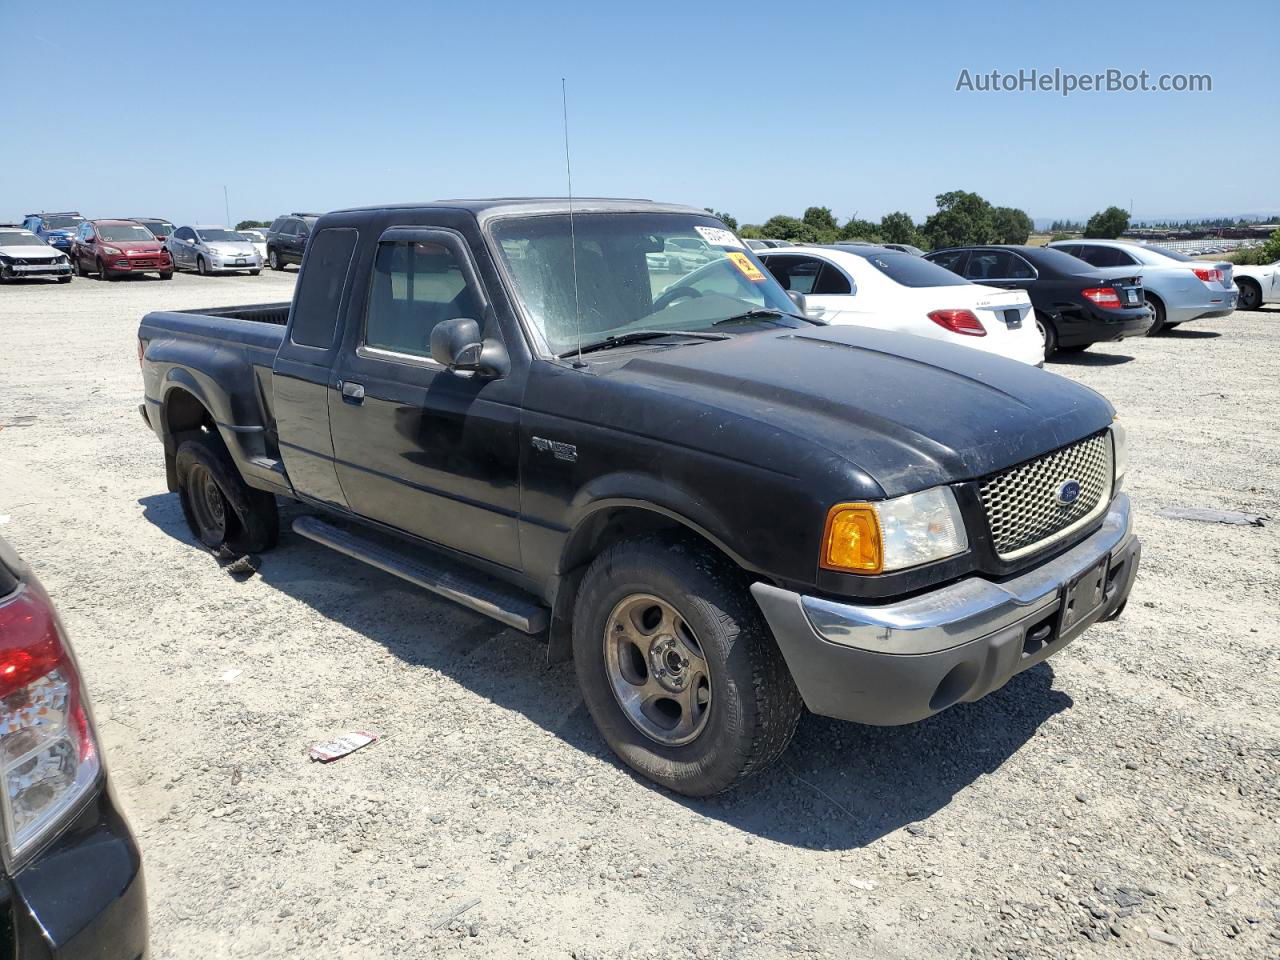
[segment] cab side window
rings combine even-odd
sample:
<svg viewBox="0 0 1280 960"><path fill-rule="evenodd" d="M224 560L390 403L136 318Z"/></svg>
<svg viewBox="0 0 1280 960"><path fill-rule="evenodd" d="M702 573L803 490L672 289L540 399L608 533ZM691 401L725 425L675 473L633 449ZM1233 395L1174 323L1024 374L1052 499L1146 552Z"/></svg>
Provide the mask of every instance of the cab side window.
<svg viewBox="0 0 1280 960"><path fill-rule="evenodd" d="M765 264L771 273L786 290L807 295L815 292L823 265L822 261L810 257L796 256L772 256L764 258Z"/></svg>
<svg viewBox="0 0 1280 960"><path fill-rule="evenodd" d="M968 253L966 250L952 250L932 255L927 259L955 273L962 275Z"/></svg>
<svg viewBox="0 0 1280 960"><path fill-rule="evenodd" d="M482 321L480 298L467 281L467 277L452 250L444 244L428 242L383 242L378 244L365 323L364 345L369 348L429 359L431 331L443 320L467 317Z"/></svg>

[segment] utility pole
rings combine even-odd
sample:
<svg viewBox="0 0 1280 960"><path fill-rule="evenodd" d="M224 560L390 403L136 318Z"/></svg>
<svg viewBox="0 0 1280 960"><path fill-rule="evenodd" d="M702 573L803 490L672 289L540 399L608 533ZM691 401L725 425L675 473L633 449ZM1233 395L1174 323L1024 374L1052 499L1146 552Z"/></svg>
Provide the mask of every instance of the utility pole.
<svg viewBox="0 0 1280 960"><path fill-rule="evenodd" d="M228 229L232 229L229 207L229 196L228 187L224 184L224 207L226 219L226 225Z"/></svg>

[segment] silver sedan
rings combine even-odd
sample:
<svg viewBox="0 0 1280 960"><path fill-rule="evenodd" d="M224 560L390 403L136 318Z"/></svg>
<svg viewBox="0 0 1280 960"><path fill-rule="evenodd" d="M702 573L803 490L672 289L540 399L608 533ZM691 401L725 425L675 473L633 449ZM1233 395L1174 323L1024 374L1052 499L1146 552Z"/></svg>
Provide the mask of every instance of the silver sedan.
<svg viewBox="0 0 1280 960"><path fill-rule="evenodd" d="M263 265L262 257L251 242L237 232L218 226L186 226L178 228L168 239L167 244L177 270L194 270L202 275L225 272L245 271L255 276L260 273Z"/></svg>

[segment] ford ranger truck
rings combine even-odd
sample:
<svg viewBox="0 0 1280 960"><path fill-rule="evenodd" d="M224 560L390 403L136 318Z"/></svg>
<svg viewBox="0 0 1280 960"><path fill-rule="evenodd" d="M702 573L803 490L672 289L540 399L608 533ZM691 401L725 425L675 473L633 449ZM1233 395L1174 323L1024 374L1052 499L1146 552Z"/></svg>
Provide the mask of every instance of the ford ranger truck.
<svg viewBox="0 0 1280 960"><path fill-rule="evenodd" d="M713 795L770 764L785 748L803 710L865 724L906 724L989 693L1125 607L1140 557L1124 481L1125 435L1104 397L1064 378L1008 359L908 335L814 323L724 223L694 208L636 201L549 198L456 201L335 211L316 221L292 303L147 314L138 329L146 422L163 444L167 479L198 542L224 555L263 552L279 537L278 498L299 500L308 510L291 524L294 533L403 578L527 633L547 635L552 660L573 659L583 697L605 741L633 769L683 795ZM706 247L706 261L691 265L661 254L675 243Z"/></svg>

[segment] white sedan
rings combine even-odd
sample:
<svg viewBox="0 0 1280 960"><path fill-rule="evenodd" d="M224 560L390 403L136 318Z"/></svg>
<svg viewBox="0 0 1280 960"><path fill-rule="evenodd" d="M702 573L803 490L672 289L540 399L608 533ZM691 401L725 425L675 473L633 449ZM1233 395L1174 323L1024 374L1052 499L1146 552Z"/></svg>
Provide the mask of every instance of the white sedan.
<svg viewBox="0 0 1280 960"><path fill-rule="evenodd" d="M1243 310L1254 310L1259 308L1265 303L1280 303L1280 260L1267 265L1238 265L1233 268L1233 279L1239 291L1237 307Z"/></svg>
<svg viewBox="0 0 1280 960"><path fill-rule="evenodd" d="M1000 289L975 284L931 262L908 253L871 245L832 247L805 246L756 251L759 258L786 290L803 294L811 317L832 324L858 325L944 340L1036 365L1044 362L1044 341L1034 320L1030 299L1025 291Z"/></svg>

